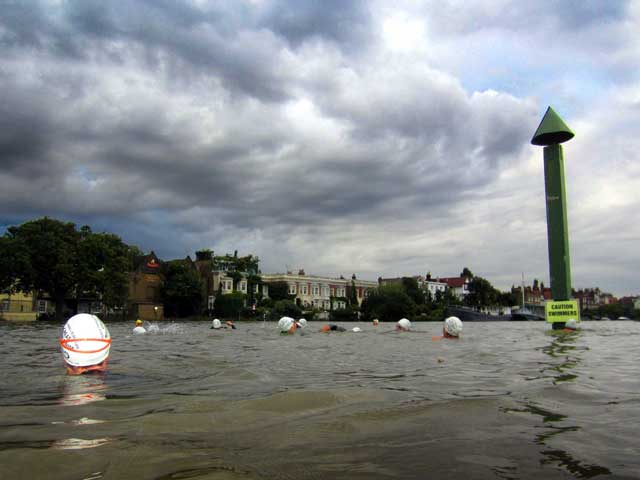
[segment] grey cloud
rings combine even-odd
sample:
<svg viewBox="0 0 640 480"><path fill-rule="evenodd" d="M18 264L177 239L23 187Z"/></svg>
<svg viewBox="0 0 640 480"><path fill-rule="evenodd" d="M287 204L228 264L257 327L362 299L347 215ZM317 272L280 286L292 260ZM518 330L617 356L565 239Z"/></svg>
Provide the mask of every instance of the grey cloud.
<svg viewBox="0 0 640 480"><path fill-rule="evenodd" d="M371 14L369 10L370 3L363 0L348 1L338 0L318 1L272 1L264 11L259 22L259 26L267 28L284 37L295 48L307 41L316 39L327 40L340 44L342 48L348 50L361 48L366 40L371 40Z"/></svg>

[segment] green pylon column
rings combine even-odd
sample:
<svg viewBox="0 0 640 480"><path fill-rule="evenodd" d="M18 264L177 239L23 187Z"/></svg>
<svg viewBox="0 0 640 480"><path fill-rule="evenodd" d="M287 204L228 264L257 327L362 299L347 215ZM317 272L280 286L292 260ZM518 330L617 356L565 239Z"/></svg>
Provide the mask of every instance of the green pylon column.
<svg viewBox="0 0 640 480"><path fill-rule="evenodd" d="M548 242L549 265L552 300L569 300L571 296L571 276L565 180L563 150L560 144L573 138L574 134L550 106L531 140L531 144L544 146L544 165Z"/></svg>
<svg viewBox="0 0 640 480"><path fill-rule="evenodd" d="M571 278L570 259L565 184L563 150L561 145L556 144L544 147L544 164L548 244L551 291L553 300L569 300L571 295Z"/></svg>

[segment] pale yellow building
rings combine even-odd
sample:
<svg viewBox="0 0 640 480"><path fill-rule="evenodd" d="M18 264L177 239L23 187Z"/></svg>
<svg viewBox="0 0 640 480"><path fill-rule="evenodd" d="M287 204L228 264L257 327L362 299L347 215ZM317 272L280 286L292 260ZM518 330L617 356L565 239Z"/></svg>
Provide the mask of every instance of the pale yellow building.
<svg viewBox="0 0 640 480"><path fill-rule="evenodd" d="M378 283L374 281L360 280L355 278L349 279L309 275L305 274L304 270L300 270L297 274L290 273L262 274L262 279L265 284L276 282L287 282L289 289L289 294L294 295L297 302L305 308L314 308L326 311L344 308L348 305L351 287L355 286L356 297L359 305L361 305L369 290L377 287Z"/></svg>
<svg viewBox="0 0 640 480"><path fill-rule="evenodd" d="M17 292L12 294L0 293L0 318L11 321L35 321L39 314L47 313L50 306L48 300L38 299L36 295L32 293Z"/></svg>

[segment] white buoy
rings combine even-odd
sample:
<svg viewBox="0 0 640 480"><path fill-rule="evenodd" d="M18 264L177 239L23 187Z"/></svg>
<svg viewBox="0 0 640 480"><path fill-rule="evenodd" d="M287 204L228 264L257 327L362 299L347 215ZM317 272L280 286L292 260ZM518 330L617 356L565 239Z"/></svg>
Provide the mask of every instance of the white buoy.
<svg viewBox="0 0 640 480"><path fill-rule="evenodd" d="M111 338L108 330L101 320L94 315L86 314L79 314L70 318L66 323L63 329L62 338L60 341L62 354L65 362L72 367L86 367L100 364L108 358L111 342Z"/></svg>

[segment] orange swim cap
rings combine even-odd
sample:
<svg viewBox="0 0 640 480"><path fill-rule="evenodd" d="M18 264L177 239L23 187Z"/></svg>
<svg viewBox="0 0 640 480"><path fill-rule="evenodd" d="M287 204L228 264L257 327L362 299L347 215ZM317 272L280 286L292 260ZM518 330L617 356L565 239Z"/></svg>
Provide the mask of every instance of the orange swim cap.
<svg viewBox="0 0 640 480"><path fill-rule="evenodd" d="M330 332L330 330L331 330L329 325L325 325L319 330L322 332Z"/></svg>

